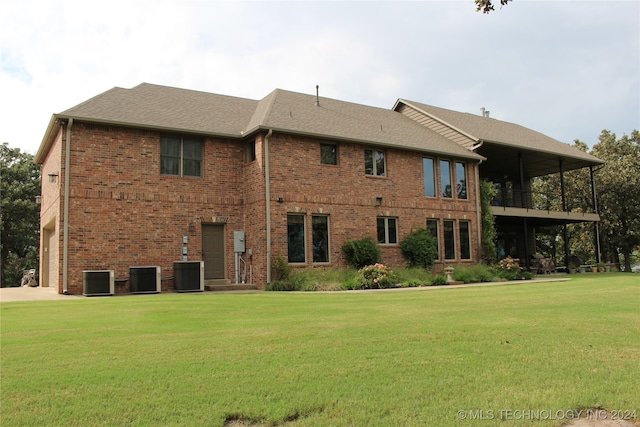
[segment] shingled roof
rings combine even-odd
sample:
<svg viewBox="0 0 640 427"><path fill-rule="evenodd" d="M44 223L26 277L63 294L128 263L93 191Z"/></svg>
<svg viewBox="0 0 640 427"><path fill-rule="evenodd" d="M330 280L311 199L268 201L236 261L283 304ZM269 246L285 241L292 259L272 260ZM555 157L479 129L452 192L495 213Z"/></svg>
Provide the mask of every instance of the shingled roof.
<svg viewBox="0 0 640 427"><path fill-rule="evenodd" d="M472 152L395 111L373 107L326 98L319 98L319 104L315 96L276 89L260 101L143 83L131 89L114 88L60 113L53 116L35 160L42 163L60 120L71 119L90 122L235 138L245 138L258 131L269 129L286 133L416 150L462 158L481 160L482 156Z"/></svg>

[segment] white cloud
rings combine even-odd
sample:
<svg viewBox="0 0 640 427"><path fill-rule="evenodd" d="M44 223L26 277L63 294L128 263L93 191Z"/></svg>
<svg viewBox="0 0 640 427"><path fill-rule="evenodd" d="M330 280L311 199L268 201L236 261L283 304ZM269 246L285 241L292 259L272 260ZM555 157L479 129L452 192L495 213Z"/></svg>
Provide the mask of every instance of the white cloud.
<svg viewBox="0 0 640 427"><path fill-rule="evenodd" d="M0 0L0 91L2 95L0 139L35 154L51 116L115 86L128 87L147 82L258 99L278 88L314 94L317 83L322 96L388 108L400 97L477 114L484 105L494 117L515 122L570 143L575 137L593 144L604 127L620 134L640 127L640 2L530 2L518 0L487 16L476 12L472 0L449 2L259 2L117 0L94 2L42 0Z"/></svg>

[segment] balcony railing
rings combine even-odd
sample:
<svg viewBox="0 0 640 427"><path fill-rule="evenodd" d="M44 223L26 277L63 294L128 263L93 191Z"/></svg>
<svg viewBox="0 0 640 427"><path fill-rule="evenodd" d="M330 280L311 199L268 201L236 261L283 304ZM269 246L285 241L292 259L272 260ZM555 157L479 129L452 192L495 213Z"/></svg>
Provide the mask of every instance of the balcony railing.
<svg viewBox="0 0 640 427"><path fill-rule="evenodd" d="M566 197L567 209L562 209L561 195L551 195L544 193L528 191L509 190L500 192L495 196L491 203L494 206L519 208L541 210L551 211L582 212L593 213L595 211L591 205L591 200L584 197Z"/></svg>

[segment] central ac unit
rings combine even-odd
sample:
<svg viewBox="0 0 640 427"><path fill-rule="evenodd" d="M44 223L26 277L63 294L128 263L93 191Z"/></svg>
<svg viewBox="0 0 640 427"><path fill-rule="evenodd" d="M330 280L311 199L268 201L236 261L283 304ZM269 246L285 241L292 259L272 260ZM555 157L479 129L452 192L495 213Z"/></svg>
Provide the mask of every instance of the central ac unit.
<svg viewBox="0 0 640 427"><path fill-rule="evenodd" d="M115 275L113 270L94 270L92 271L83 271L83 295L88 296L94 296L113 295L115 292Z"/></svg>
<svg viewBox="0 0 640 427"><path fill-rule="evenodd" d="M178 292L185 292L204 291L204 261L184 261L182 262L174 262L174 290Z"/></svg>
<svg viewBox="0 0 640 427"><path fill-rule="evenodd" d="M161 267L157 266L145 266L143 267L130 267L129 273L130 293L161 293Z"/></svg>

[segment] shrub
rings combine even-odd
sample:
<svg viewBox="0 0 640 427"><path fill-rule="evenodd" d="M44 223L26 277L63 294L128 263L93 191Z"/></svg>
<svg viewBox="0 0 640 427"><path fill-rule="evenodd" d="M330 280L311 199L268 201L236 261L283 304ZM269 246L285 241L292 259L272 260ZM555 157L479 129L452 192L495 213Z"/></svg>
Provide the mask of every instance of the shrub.
<svg viewBox="0 0 640 427"><path fill-rule="evenodd" d="M490 282L495 278L492 272L490 267L483 264L477 264L470 266L458 266L455 268L453 277L455 281L462 281L465 283Z"/></svg>
<svg viewBox="0 0 640 427"><path fill-rule="evenodd" d="M273 266L277 276L277 280L282 281L286 281L289 279L292 270L286 259L281 255L276 255L273 262Z"/></svg>
<svg viewBox="0 0 640 427"><path fill-rule="evenodd" d="M341 284L341 289L344 290L355 290L360 289L362 288L362 284L360 282L357 278L353 278L348 280Z"/></svg>
<svg viewBox="0 0 640 427"><path fill-rule="evenodd" d="M436 240L426 228L421 228L411 232L410 234L403 239L400 245L403 254L408 261L411 267L421 267L427 269L431 268L437 255L437 244Z"/></svg>
<svg viewBox="0 0 640 427"><path fill-rule="evenodd" d="M522 272L519 263L509 256L499 261L495 268L495 272L497 276L507 280L516 280L522 278Z"/></svg>
<svg viewBox="0 0 640 427"><path fill-rule="evenodd" d="M375 239L371 236L366 237L358 240L348 240L341 248L347 262L358 269L368 265L373 265L381 261L381 251Z"/></svg>
<svg viewBox="0 0 640 427"><path fill-rule="evenodd" d="M432 279L431 284L433 286L438 286L447 285L447 280L445 276L443 275L440 275L436 276Z"/></svg>
<svg viewBox="0 0 640 427"><path fill-rule="evenodd" d="M397 283L395 275L393 271L384 265L377 262L376 264L363 267L358 272L358 279L362 289L378 289L395 287Z"/></svg>
<svg viewBox="0 0 640 427"><path fill-rule="evenodd" d="M401 283L401 287L420 287L425 285L425 282L417 279L411 279Z"/></svg>
<svg viewBox="0 0 640 427"><path fill-rule="evenodd" d="M464 267L456 267L454 270L453 277L454 281L466 283L471 283L476 282L473 272L470 268Z"/></svg>

